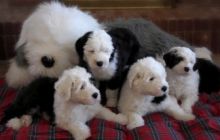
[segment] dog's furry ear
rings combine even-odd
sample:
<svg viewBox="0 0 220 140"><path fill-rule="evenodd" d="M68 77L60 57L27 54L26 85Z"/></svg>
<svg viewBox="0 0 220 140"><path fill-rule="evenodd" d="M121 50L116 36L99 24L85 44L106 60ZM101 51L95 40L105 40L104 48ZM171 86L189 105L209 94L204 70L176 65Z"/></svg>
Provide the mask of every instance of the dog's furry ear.
<svg viewBox="0 0 220 140"><path fill-rule="evenodd" d="M137 79L138 81L141 77L141 74L140 73L132 72L129 76L128 74L129 80L128 78L129 82L129 87L132 88L136 87L137 85Z"/></svg>
<svg viewBox="0 0 220 140"><path fill-rule="evenodd" d="M75 44L76 50L80 58L83 58L83 48L88 40L88 39L92 33L92 31L85 33L84 35L77 40Z"/></svg>
<svg viewBox="0 0 220 140"><path fill-rule="evenodd" d="M72 81L71 77L68 76L70 75L68 75L63 77L55 83L55 89L57 92L58 93L64 97L66 99L64 100L69 100L71 96L71 91L74 86L74 82Z"/></svg>
<svg viewBox="0 0 220 140"><path fill-rule="evenodd" d="M171 69L176 65L184 59L176 54L178 52L175 50L173 50L169 52L165 54L164 54L163 58L165 62L167 67Z"/></svg>

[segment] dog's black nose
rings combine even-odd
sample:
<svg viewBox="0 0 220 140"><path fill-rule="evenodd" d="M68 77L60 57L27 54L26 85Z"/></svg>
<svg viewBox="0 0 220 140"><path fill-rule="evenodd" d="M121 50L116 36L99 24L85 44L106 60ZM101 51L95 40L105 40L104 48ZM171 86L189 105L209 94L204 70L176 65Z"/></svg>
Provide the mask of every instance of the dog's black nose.
<svg viewBox="0 0 220 140"><path fill-rule="evenodd" d="M95 62L98 64L96 65L100 67L104 64L102 63L104 62L100 61Z"/></svg>
<svg viewBox="0 0 220 140"><path fill-rule="evenodd" d="M93 93L92 96L95 100L98 96L98 93Z"/></svg>
<svg viewBox="0 0 220 140"><path fill-rule="evenodd" d="M54 64L55 61L54 60L52 57L43 56L41 59L42 64L47 68L51 68Z"/></svg>
<svg viewBox="0 0 220 140"><path fill-rule="evenodd" d="M166 92L167 88L167 86L164 86L160 89L164 92Z"/></svg>
<svg viewBox="0 0 220 140"><path fill-rule="evenodd" d="M189 70L189 67L184 67L184 71L187 72L189 72L190 68Z"/></svg>

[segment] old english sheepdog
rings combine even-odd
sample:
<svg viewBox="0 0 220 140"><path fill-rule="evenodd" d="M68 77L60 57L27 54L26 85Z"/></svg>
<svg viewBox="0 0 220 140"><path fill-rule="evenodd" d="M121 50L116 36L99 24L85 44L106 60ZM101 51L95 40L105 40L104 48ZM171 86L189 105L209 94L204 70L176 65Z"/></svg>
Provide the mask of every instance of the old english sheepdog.
<svg viewBox="0 0 220 140"><path fill-rule="evenodd" d="M24 21L18 42L17 42L15 50L16 51L16 55L12 60L8 71L6 75L6 79L9 86L16 88L22 87L28 85L31 81L40 76L53 77L58 77L66 69L78 64L78 57L75 51L75 45L76 40L87 32L103 28L101 24L89 14L80 10L76 6L68 7L57 2L46 3L40 4L36 10Z"/></svg>
<svg viewBox="0 0 220 140"><path fill-rule="evenodd" d="M100 93L98 89L92 84L90 80L92 75L86 71L86 69L79 67L75 67L75 68L64 72L63 74L55 84L55 88L56 90L54 99L54 110L56 118L55 119L57 125L62 128L69 131L73 135L76 140L83 140L87 138L91 135L90 130L86 123L88 121L95 117L119 123L123 125L127 124L127 117L121 114L116 114L104 107L100 103Z"/></svg>
<svg viewBox="0 0 220 140"><path fill-rule="evenodd" d="M178 120L186 121L191 120L196 117L190 113L186 113L178 104L176 99L168 94L168 90L169 88L168 84L166 80L166 73L165 69L162 64L157 61L152 57L146 57L139 60L131 66L127 76L127 78L121 90L121 95L119 101L118 107L120 112L128 116L128 123L127 128L132 129L144 125L144 119L141 117L147 114L158 111L162 111L168 114Z"/></svg>
<svg viewBox="0 0 220 140"><path fill-rule="evenodd" d="M191 49L184 47L174 47L168 51L163 57L166 64L167 78L170 87L170 91L169 94L181 101L181 106L186 112L191 113L192 113L192 108L194 104L198 101L198 96L199 90L198 92L199 84L199 76L198 71L195 64L196 64L196 55Z"/></svg>
<svg viewBox="0 0 220 140"><path fill-rule="evenodd" d="M132 63L136 61L137 56L140 46L135 36L128 30L124 28L115 28L108 31L101 30L97 30L92 32L87 33L79 39L76 43L76 49L79 55L80 61L80 65L85 67L91 72L95 79L100 82L100 87L102 98L101 100L102 104L105 104L107 95L107 106L112 106L110 107L116 106L117 100L117 96L116 92L121 86L124 80L125 75L127 69ZM105 93L106 90L106 95Z"/></svg>

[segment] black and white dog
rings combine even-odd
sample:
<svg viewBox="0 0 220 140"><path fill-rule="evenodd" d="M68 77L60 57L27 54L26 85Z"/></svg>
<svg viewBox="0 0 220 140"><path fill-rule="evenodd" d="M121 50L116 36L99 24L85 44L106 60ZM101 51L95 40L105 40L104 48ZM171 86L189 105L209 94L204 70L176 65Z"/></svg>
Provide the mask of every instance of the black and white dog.
<svg viewBox="0 0 220 140"><path fill-rule="evenodd" d="M207 56L197 56L197 58L191 59L191 63L190 61L191 55L183 52L190 49L188 49L183 47L180 47L176 49L175 50L175 46L174 49L172 49L165 54L164 57L164 58L166 62L166 66L170 68L168 69L173 69L173 71L177 71L175 73L183 74L186 73L190 73L196 70L198 70L199 78L199 83L198 92L201 93L211 93L220 91L220 69L217 65L213 63L209 57L207 59ZM208 54L206 55L210 56L210 54ZM182 65L183 66L178 66L178 65ZM176 83L176 82L177 81L173 82ZM177 85L175 84L174 84L175 86ZM188 64L187 62L188 60Z"/></svg>
<svg viewBox="0 0 220 140"><path fill-rule="evenodd" d="M76 49L79 56L80 65L87 68L88 71L90 71L96 80L99 81L99 87L101 92L102 98L101 103L106 105L106 97L107 99L107 105L112 107L116 106L117 100L118 95L114 93L121 87L124 80L129 67L131 65L136 61L140 45L135 36L128 29L120 28L115 28L108 31L100 30L92 31L87 33L79 39L76 43Z"/></svg>
<svg viewBox="0 0 220 140"><path fill-rule="evenodd" d="M54 97L54 91L55 93L54 85L57 80L56 78L53 78L44 77L36 79L27 86L21 89L21 90L18 96L13 104L8 108L6 110L4 113L4 117L1 120L0 124L2 125L6 124L7 127L11 127L16 130L17 130L24 125L29 125L32 121L32 115L40 114L45 114L52 125L54 122L55 117L53 109Z"/></svg>

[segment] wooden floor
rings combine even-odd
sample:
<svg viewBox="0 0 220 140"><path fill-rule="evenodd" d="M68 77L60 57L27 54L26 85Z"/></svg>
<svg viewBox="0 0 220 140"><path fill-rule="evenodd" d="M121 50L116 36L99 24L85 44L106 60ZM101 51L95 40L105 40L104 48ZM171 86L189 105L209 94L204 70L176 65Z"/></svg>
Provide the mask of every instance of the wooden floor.
<svg viewBox="0 0 220 140"><path fill-rule="evenodd" d="M1 62L0 60L0 78L4 78L5 76L5 74L8 68L8 64L10 63L6 62ZM215 63L219 66L220 66L220 54L214 54L212 57Z"/></svg>

